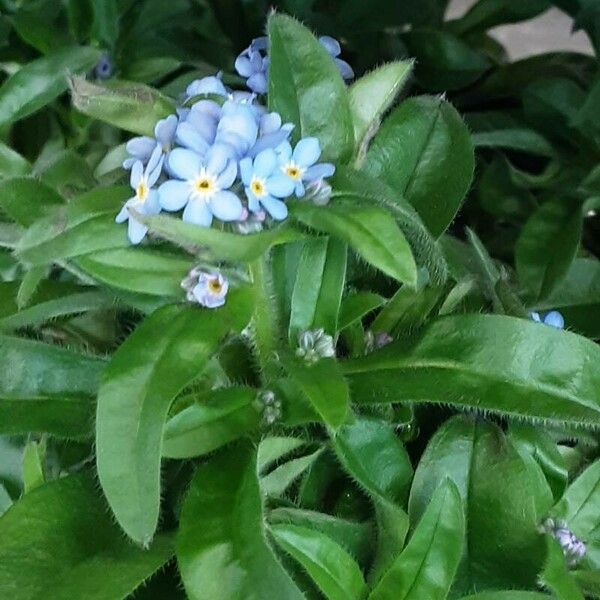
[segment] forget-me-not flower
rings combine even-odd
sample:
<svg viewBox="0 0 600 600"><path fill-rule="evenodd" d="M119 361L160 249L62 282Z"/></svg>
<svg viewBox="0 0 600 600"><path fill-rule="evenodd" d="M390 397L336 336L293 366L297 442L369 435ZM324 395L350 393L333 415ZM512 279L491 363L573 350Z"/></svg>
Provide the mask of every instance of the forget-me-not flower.
<svg viewBox="0 0 600 600"><path fill-rule="evenodd" d="M149 160L156 147L161 148L161 152L166 154L170 151L175 140L175 135L178 124L178 117L175 115L170 115L158 121L154 130L155 138L144 136L135 137L128 141L126 145L126 149L130 156L124 161L123 166L126 169L130 169L136 161L140 161L145 165Z"/></svg>
<svg viewBox="0 0 600 600"><path fill-rule="evenodd" d="M94 73L97 79L107 79L111 77L114 71L112 62L108 53L103 53L99 60L94 69Z"/></svg>
<svg viewBox="0 0 600 600"><path fill-rule="evenodd" d="M177 127L175 138L178 144L194 151L202 156L204 156L215 139L218 124L222 114L221 107L215 102L211 100L200 100L194 104L191 108L185 115Z"/></svg>
<svg viewBox="0 0 600 600"><path fill-rule="evenodd" d="M115 219L118 224L128 220L128 237L132 244L139 244L145 236L148 230L147 226L137 220L130 214L128 209L131 208L143 215L154 215L160 212L158 192L153 187L160 175L164 158L160 147L156 146L145 168L141 161L136 161L131 169L130 184L135 191L135 196L127 200Z"/></svg>
<svg viewBox="0 0 600 600"><path fill-rule="evenodd" d="M321 44L327 51L333 59L343 79L348 80L354 78L354 72L350 65L345 61L339 58L341 51L341 47L338 41L334 38L330 36L322 36L318 38Z"/></svg>
<svg viewBox="0 0 600 600"><path fill-rule="evenodd" d="M274 150L269 148L259 153L254 160L248 157L241 160L240 165L241 178L244 184L247 197L249 210L255 213L261 210L261 205L275 220L282 220L286 218L288 213L287 207L281 199L289 196L294 192L295 184L291 179L279 171L277 154Z"/></svg>
<svg viewBox="0 0 600 600"><path fill-rule="evenodd" d="M259 131L258 115L251 104L247 102L238 102L231 100L227 100L222 107L221 117L217 126L215 138L215 143L222 144L228 146L232 155L238 159L242 158L253 147L257 140Z"/></svg>
<svg viewBox="0 0 600 600"><path fill-rule="evenodd" d="M221 72L214 76L208 76L195 80L188 85L185 93L186 99L201 95L212 94L227 97L228 92L221 80Z"/></svg>
<svg viewBox="0 0 600 600"><path fill-rule="evenodd" d="M294 182L296 197L302 197L305 193L305 189L304 182L310 182L332 176L335 171L335 166L330 163L317 163L321 153L320 145L318 139L314 137L308 137L300 140L293 150L289 142L284 142L276 149L279 156L281 172Z"/></svg>
<svg viewBox="0 0 600 600"><path fill-rule="evenodd" d="M282 142L287 141L295 125L291 123L283 124L280 114L272 111L271 113L266 113L261 115L258 124L259 128L257 141L248 151L247 155L253 158L267 148L277 148Z"/></svg>
<svg viewBox="0 0 600 600"><path fill-rule="evenodd" d="M246 78L246 83L249 89L258 94L265 94L268 89L268 73L269 59L267 55L268 37L260 37L253 40L249 47L244 50L237 58L234 66L239 75Z"/></svg>
<svg viewBox="0 0 600 600"><path fill-rule="evenodd" d="M560 312L556 311L550 311L545 315L543 319L538 312L531 312L530 316L533 321L554 327L558 329L563 329L565 324L564 319Z"/></svg>
<svg viewBox="0 0 600 600"><path fill-rule="evenodd" d="M218 144L211 147L204 159L192 150L177 148L171 152L169 159L170 172L177 178L164 182L159 189L159 205L167 211L177 211L185 207L182 217L184 221L207 227L211 225L214 216L223 221L238 221L243 213L243 206L237 195L229 190L237 175L237 162L231 158L228 149Z"/></svg>

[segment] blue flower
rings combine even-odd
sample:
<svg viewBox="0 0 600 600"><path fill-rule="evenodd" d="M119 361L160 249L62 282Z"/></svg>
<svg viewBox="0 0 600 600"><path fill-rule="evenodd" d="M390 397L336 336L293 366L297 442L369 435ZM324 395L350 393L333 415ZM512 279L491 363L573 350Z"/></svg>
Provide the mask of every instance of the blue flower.
<svg viewBox="0 0 600 600"><path fill-rule="evenodd" d="M354 78L354 72L350 65L345 61L337 57L341 54L341 47L339 43L335 38L328 36L319 36L319 41L322 45L332 57L343 79L348 80Z"/></svg>
<svg viewBox="0 0 600 600"><path fill-rule="evenodd" d="M215 139L217 128L222 112L221 107L215 102L211 100L202 100L195 103L185 114L177 127L175 138L178 144L194 151L202 156L204 156Z"/></svg>
<svg viewBox="0 0 600 600"><path fill-rule="evenodd" d="M268 73L269 59L267 55L268 37L259 37L252 41L249 47L242 52L237 58L234 66L239 75L246 78L246 83L249 89L258 94L265 94L268 89Z"/></svg>
<svg viewBox="0 0 600 600"><path fill-rule="evenodd" d="M258 122L259 118L259 114L254 106L247 102L237 102L230 100L223 104L222 109L221 117L217 127L215 138L215 143L227 145L234 156L238 158L242 158L256 142L258 137L259 127Z"/></svg>
<svg viewBox="0 0 600 600"><path fill-rule="evenodd" d="M563 329L565 324L564 319L560 312L556 311L550 311L544 316L543 320L538 312L531 312L530 315L531 319L536 322L541 323L554 327L558 329Z"/></svg>
<svg viewBox="0 0 600 600"><path fill-rule="evenodd" d="M94 69L94 73L97 79L107 79L111 77L114 71L113 65L108 53L103 53Z"/></svg>
<svg viewBox="0 0 600 600"><path fill-rule="evenodd" d="M240 165L241 177L244 184L247 197L249 210L255 213L260 211L261 205L275 220L282 220L286 218L288 213L287 207L281 199L289 196L293 193L295 185L293 181L278 170L278 160L277 155L273 149L266 149L259 153L253 161L248 157L241 160Z"/></svg>
<svg viewBox="0 0 600 600"><path fill-rule="evenodd" d="M228 92L221 80L221 73L219 73L215 76L208 76L195 80L188 85L185 93L186 99L193 98L191 97L207 94L212 94L227 97Z"/></svg>
<svg viewBox="0 0 600 600"><path fill-rule="evenodd" d="M130 169L136 161L140 161L145 165L149 160L156 147L160 148L162 153L169 153L175 140L175 135L178 123L178 117L175 115L171 115L163 119L159 120L154 129L155 139L148 136L142 136L133 138L126 143L126 150L131 156L123 162L123 168Z"/></svg>
<svg viewBox="0 0 600 600"><path fill-rule="evenodd" d="M302 197L305 193L305 189L304 182L311 182L332 176L335 171L335 166L330 163L322 163L316 164L320 156L321 151L318 139L314 137L308 137L300 140L293 151L291 146L288 141L283 143L276 149L279 156L280 169L288 178L294 182L296 197Z"/></svg>
<svg viewBox="0 0 600 600"><path fill-rule="evenodd" d="M216 308L224 305L229 285L228 280L219 273L215 272L200 272L198 275L198 282L193 288L188 296L193 299L201 305L208 308Z"/></svg>
<svg viewBox="0 0 600 600"><path fill-rule="evenodd" d="M139 244L146 235L148 228L131 216L128 209L132 208L142 215L154 215L160 212L159 198L158 191L153 188L160 175L164 158L160 147L156 146L145 168L141 161L136 161L131 169L130 184L135 191L135 196L128 199L114 220L118 223L128 221L128 237L132 244Z"/></svg>
<svg viewBox="0 0 600 600"><path fill-rule="evenodd" d="M170 172L178 179L168 180L159 187L159 205L167 211L177 211L185 207L182 217L184 221L207 227L211 225L214 216L223 221L237 221L243 215L243 206L238 196L229 190L237 175L237 162L231 158L229 150L225 147L217 144L208 151L204 159L196 153L187 149L177 148L171 152L169 159Z"/></svg>
<svg viewBox="0 0 600 600"><path fill-rule="evenodd" d="M248 152L248 156L253 158L267 148L277 148L282 142L287 141L294 127L293 123L288 123L282 124L281 116L275 112L262 114L260 117L258 138L256 142Z"/></svg>

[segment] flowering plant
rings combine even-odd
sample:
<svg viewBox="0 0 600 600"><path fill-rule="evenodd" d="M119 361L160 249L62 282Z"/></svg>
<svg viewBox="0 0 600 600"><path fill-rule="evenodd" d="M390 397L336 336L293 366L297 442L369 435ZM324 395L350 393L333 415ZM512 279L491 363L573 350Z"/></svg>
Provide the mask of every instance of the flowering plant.
<svg viewBox="0 0 600 600"><path fill-rule="evenodd" d="M229 599L511 600L597 597L600 565L600 467L597 433L600 424L599 269L592 221L598 202L598 130L579 130L577 162L561 128L588 121L594 97L588 62L542 63L551 72L568 73L590 88L584 102L571 79L536 82L542 90L561 88L553 97L533 88L520 102L579 97L581 112L545 130L547 103L528 120L517 109L513 81L524 67L489 58L497 50L484 34L487 27L536 14L542 9L482 1L464 17L438 30L438 2L432 2L430 29L419 29L422 12L349 1L316 12L312 3L290 3L309 23L341 32L345 46L279 11L269 14L264 35L249 41L252 25L236 2L149 2L63 2L38 14L12 3L10 27L45 55L18 69L0 88L0 115L17 148L30 155L20 135L47 119L53 133L33 164L9 145L0 145L0 275L0 598L19 600L156 598ZM42 14L66 23L76 44L54 51L44 42ZM209 41L197 51L223 68L208 70L186 46L186 35L197 26ZM423 94L404 97L409 81L418 92L451 91L452 96ZM66 88L68 67L72 112L57 97ZM94 18L86 29L86 5ZM538 157L549 161L540 175Z"/></svg>

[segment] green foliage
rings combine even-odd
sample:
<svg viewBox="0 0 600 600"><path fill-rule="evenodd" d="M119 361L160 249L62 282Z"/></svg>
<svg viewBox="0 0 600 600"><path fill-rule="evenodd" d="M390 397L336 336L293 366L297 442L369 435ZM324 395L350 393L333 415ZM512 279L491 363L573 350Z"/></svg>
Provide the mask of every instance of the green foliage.
<svg viewBox="0 0 600 600"><path fill-rule="evenodd" d="M186 598L220 600L523 600L600 598L600 223L600 73L596 56L559 51L512 61L493 28L531 19L553 6L568 14L597 51L600 46L600 13L595 0L478 0L462 17L444 21L448 1L266 0L77 0L2 1L0 14L0 598L22 600ZM188 218L205 198L195 175L178 190L192 194L183 217L157 190L183 166L172 148L191 145L206 168L204 148L218 138L239 172L229 191L249 210L238 222L216 218L228 201L207 200L216 219L201 227ZM258 191L265 217L246 199L245 153L258 165L256 138L275 152L274 175L297 178L279 221ZM235 57L260 33L251 67L268 57L266 94L238 96L251 83L234 68ZM156 184L145 168L152 148L163 153ZM302 163L317 145L295 146L308 136L318 140L320 167ZM286 135L295 151L296 176L279 153ZM198 79L222 73L208 82L212 92L197 94ZM146 233L138 245L130 242L136 223Z"/></svg>

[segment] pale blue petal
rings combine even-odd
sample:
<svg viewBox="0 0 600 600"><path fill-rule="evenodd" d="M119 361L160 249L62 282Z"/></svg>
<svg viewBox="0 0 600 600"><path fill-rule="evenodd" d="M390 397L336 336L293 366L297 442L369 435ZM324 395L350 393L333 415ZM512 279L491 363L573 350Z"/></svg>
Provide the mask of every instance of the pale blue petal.
<svg viewBox="0 0 600 600"><path fill-rule="evenodd" d="M191 191L190 185L186 181L169 180L162 184L158 189L160 206L167 211L179 211L188 202Z"/></svg>
<svg viewBox="0 0 600 600"><path fill-rule="evenodd" d="M196 153L191 150L180 148L176 148L170 153L169 160L169 167L176 177L186 180L190 180L196 178L200 171L202 163L201 157Z"/></svg>
<svg viewBox="0 0 600 600"><path fill-rule="evenodd" d="M353 70L351 66L345 61L341 59L336 58L335 63L343 79L346 80L353 79L355 75Z"/></svg>
<svg viewBox="0 0 600 600"><path fill-rule="evenodd" d="M324 178L331 177L335 172L335 166L330 163L320 163L308 168L303 175L303 179L307 181L311 181Z"/></svg>
<svg viewBox="0 0 600 600"><path fill-rule="evenodd" d="M338 56L341 52L341 47L338 41L334 38L330 36L319 36L319 41L322 45L332 57Z"/></svg>
<svg viewBox="0 0 600 600"><path fill-rule="evenodd" d="M191 111L185 122L190 124L207 142L212 143L216 134L218 119L215 119L212 115L202 111L198 110L196 111Z"/></svg>
<svg viewBox="0 0 600 600"><path fill-rule="evenodd" d="M161 155L159 159L158 163L154 169L148 174L147 179L147 185L150 187L154 186L161 174L164 161L164 156ZM148 169L145 170L148 171Z"/></svg>
<svg viewBox="0 0 600 600"><path fill-rule="evenodd" d="M260 124L259 128L261 136L278 131L281 128L282 122L281 116L277 112L272 112L263 115L260 120Z"/></svg>
<svg viewBox="0 0 600 600"><path fill-rule="evenodd" d="M562 315L557 311L552 311L545 315L544 322L545 324L554 327L558 329L564 329L564 319Z"/></svg>
<svg viewBox="0 0 600 600"><path fill-rule="evenodd" d="M188 203L183 213L182 218L184 222L192 223L200 226L207 227L211 225L213 217L209 208L203 200L196 199L198 200L193 200Z"/></svg>
<svg viewBox="0 0 600 600"><path fill-rule="evenodd" d="M155 189L150 190L147 198L143 206L143 210L144 214L151 215L155 215L161 213L161 208L159 200L159 192Z"/></svg>
<svg viewBox="0 0 600 600"><path fill-rule="evenodd" d="M258 94L263 94L267 93L268 88L268 84L266 74L261 72L257 72L247 79L247 86L254 92Z"/></svg>
<svg viewBox="0 0 600 600"><path fill-rule="evenodd" d="M156 145L156 140L147 136L133 138L127 142L126 147L127 152L134 157L145 162L149 157L153 151Z"/></svg>
<svg viewBox="0 0 600 600"><path fill-rule="evenodd" d="M138 160L134 157L130 157L130 158L125 159L122 165L123 169L128 170L132 168L133 164Z"/></svg>
<svg viewBox="0 0 600 600"><path fill-rule="evenodd" d="M537 312L531 312L530 315L531 319L536 322L539 323L541 322L541 318L539 313Z"/></svg>
<svg viewBox="0 0 600 600"><path fill-rule="evenodd" d="M188 121L178 124L176 135L176 140L180 145L197 153L201 156L205 154L209 147L209 143L204 138Z"/></svg>
<svg viewBox="0 0 600 600"><path fill-rule="evenodd" d="M304 196L305 194L305 189L304 185L302 181L297 181L296 184L295 189L295 193L296 197L300 198Z"/></svg>
<svg viewBox="0 0 600 600"><path fill-rule="evenodd" d="M223 190L230 188L234 182L236 178L238 170L237 166L237 162L234 160L229 160L229 161L226 167L217 178L217 184L220 189Z"/></svg>
<svg viewBox="0 0 600 600"><path fill-rule="evenodd" d="M282 128L275 132L267 134L257 140L253 147L248 152L248 156L253 157L257 156L261 152L269 148L276 149L281 143L286 141L290 134L291 130Z"/></svg>
<svg viewBox="0 0 600 600"><path fill-rule="evenodd" d="M186 118L189 118L190 113L198 113L204 116L208 116L217 121L221 118L221 107L218 103L213 100L202 99L194 103L191 108L191 111L187 114Z"/></svg>
<svg viewBox="0 0 600 600"><path fill-rule="evenodd" d="M251 43L250 48L254 51L262 51L267 50L268 46L268 36L260 36L260 37L253 39Z"/></svg>
<svg viewBox="0 0 600 600"><path fill-rule="evenodd" d="M131 243L135 245L139 244L145 236L148 230L147 226L139 222L133 218L130 218L128 222L128 237Z"/></svg>
<svg viewBox="0 0 600 600"><path fill-rule="evenodd" d="M294 192L295 186L295 182L291 179L282 173L277 173L267 179L267 188L269 193L274 196L280 198L285 198L289 196Z"/></svg>
<svg viewBox="0 0 600 600"><path fill-rule="evenodd" d="M246 157L239 162L240 174L242 181L246 186L250 185L253 173L252 162L250 158Z"/></svg>
<svg viewBox="0 0 600 600"><path fill-rule="evenodd" d="M213 94L227 96L227 91L219 77L213 76L208 76L201 79L193 81L187 88L186 91L187 96L190 97L202 94Z"/></svg>
<svg viewBox="0 0 600 600"><path fill-rule="evenodd" d="M321 152L319 141L316 137L308 137L300 140L297 144L293 152L293 160L302 167L308 167L316 163L320 156Z"/></svg>
<svg viewBox="0 0 600 600"><path fill-rule="evenodd" d="M164 119L159 120L156 125L154 131L156 140L163 146L170 145L173 141L175 133L178 123L178 119L176 115L170 115Z"/></svg>
<svg viewBox="0 0 600 600"><path fill-rule="evenodd" d="M228 165L231 159L230 149L226 146L222 144L215 144L207 152L205 160L206 168L208 172L216 176L220 174Z"/></svg>
<svg viewBox="0 0 600 600"><path fill-rule="evenodd" d="M243 77L248 78L254 73L254 69L248 56L240 54L235 61L234 66L238 74Z"/></svg>
<svg viewBox="0 0 600 600"><path fill-rule="evenodd" d="M287 217L288 213L288 209L285 203L271 196L266 196L261 198L261 202L266 211L270 214L273 219L278 220L283 220Z"/></svg>
<svg viewBox="0 0 600 600"><path fill-rule="evenodd" d="M134 164L131 171L130 178L130 184L133 189L136 189L140 182L143 175L144 168L142 162L138 160Z"/></svg>
<svg viewBox="0 0 600 600"><path fill-rule="evenodd" d="M245 190L248 201L248 209L252 212L258 212L261 210L259 201L252 192L250 188L246 187Z"/></svg>
<svg viewBox="0 0 600 600"><path fill-rule="evenodd" d="M232 192L228 191L221 191L214 194L210 200L210 206L214 216L226 222L239 220L243 213L243 206L238 196Z"/></svg>
<svg viewBox="0 0 600 600"><path fill-rule="evenodd" d="M156 145L146 167L146 168L144 173L147 179L149 176L159 165L162 169L162 156L163 152L160 144L156 143ZM158 173L160 175L160 168Z"/></svg>
<svg viewBox="0 0 600 600"><path fill-rule="evenodd" d="M254 163L254 172L258 177L265 178L270 176L277 166L277 155L273 149L266 149L256 156Z"/></svg>
<svg viewBox="0 0 600 600"><path fill-rule="evenodd" d="M284 141L279 145L275 149L281 163L287 163L291 160L292 154L292 149L291 145L288 141Z"/></svg>
<svg viewBox="0 0 600 600"><path fill-rule="evenodd" d="M129 219L129 215L128 208L132 203L135 199L135 197L127 200L115 218L115 222L122 223Z"/></svg>

